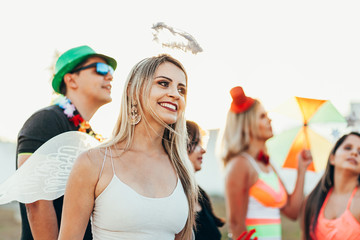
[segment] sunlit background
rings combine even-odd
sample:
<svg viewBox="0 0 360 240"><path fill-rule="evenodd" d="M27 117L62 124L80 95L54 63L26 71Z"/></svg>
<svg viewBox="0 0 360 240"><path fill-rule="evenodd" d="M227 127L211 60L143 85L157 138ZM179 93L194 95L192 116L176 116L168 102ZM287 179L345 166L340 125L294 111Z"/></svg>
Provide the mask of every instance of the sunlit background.
<svg viewBox="0 0 360 240"><path fill-rule="evenodd" d="M113 85L113 102L101 108L91 122L94 129L106 136L110 134L117 116L123 84L131 67L142 58L165 52L179 59L186 67L189 77L189 83L187 117L199 123L205 128L217 128L222 125L230 102L229 89L237 84L243 86L247 94L260 99L269 110L294 95L313 98L330 99L343 115L349 114L351 101L359 101L360 32L358 31L360 23L360 3L356 1L190 1L122 1L116 0L94 1L5 1L0 4L1 38L0 50L1 54L0 66L2 70L0 99L2 112L0 136L14 141L18 132L25 120L36 110L49 104L51 99L50 69L56 51L63 52L72 47L86 44L98 51L113 56L119 62ZM187 32L194 36L204 51L196 55L166 48L153 41L152 25L158 22L164 22L169 25Z"/></svg>

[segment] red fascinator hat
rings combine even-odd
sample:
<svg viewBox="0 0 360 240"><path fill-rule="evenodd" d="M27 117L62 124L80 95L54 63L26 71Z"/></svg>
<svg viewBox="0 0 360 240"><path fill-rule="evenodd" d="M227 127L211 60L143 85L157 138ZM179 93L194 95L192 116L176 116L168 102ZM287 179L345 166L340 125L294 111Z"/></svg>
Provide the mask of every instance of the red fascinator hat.
<svg viewBox="0 0 360 240"><path fill-rule="evenodd" d="M233 88L230 91L231 96L233 100L231 104L230 111L239 114L237 113L242 113L247 111L254 103L255 101L253 98L246 96L242 88L238 86Z"/></svg>

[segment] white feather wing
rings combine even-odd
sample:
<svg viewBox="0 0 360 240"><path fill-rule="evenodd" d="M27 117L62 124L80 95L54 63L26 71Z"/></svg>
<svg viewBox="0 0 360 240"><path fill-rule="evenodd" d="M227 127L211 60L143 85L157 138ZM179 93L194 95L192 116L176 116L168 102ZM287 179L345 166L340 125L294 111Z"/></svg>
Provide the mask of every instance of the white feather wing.
<svg viewBox="0 0 360 240"><path fill-rule="evenodd" d="M23 203L31 203L41 199L48 200L53 200L63 195L65 191L67 180L75 160L80 153L99 144L97 140L87 134L76 131L72 131L63 133L52 138L43 144L38 150L34 152L20 168L4 182L0 186L0 204L5 204L15 200Z"/></svg>

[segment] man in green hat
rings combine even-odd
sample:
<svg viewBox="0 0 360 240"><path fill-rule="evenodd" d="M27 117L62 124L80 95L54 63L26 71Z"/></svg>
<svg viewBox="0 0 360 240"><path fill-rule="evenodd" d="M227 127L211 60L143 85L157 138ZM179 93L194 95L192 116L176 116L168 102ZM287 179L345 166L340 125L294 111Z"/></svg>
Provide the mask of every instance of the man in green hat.
<svg viewBox="0 0 360 240"><path fill-rule="evenodd" d="M99 108L105 104L111 102L111 83L113 79L113 73L117 65L116 60L108 56L96 53L94 50L87 46L80 46L69 50L62 54L56 62L55 73L52 83L53 90L60 94L57 100L51 105L36 112L27 120L18 134L17 149L17 167L19 167L44 143L55 136L68 131L81 131L87 133L101 141L101 136L93 132L88 122ZM41 200L28 204L20 204L20 209L22 221L22 240L39 239L44 239L48 240L57 239L61 218L61 214L63 202L63 196L53 201ZM84 239L92 239L92 236L89 222Z"/></svg>

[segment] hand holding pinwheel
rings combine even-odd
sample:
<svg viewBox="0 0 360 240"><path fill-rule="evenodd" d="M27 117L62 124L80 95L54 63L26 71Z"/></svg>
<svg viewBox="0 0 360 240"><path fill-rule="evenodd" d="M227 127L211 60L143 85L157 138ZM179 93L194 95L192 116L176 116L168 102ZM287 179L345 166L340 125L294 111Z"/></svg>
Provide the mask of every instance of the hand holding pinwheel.
<svg viewBox="0 0 360 240"><path fill-rule="evenodd" d="M300 151L298 155L298 171L301 172L305 172L309 165L312 163L313 159L310 150L308 150L304 149Z"/></svg>

